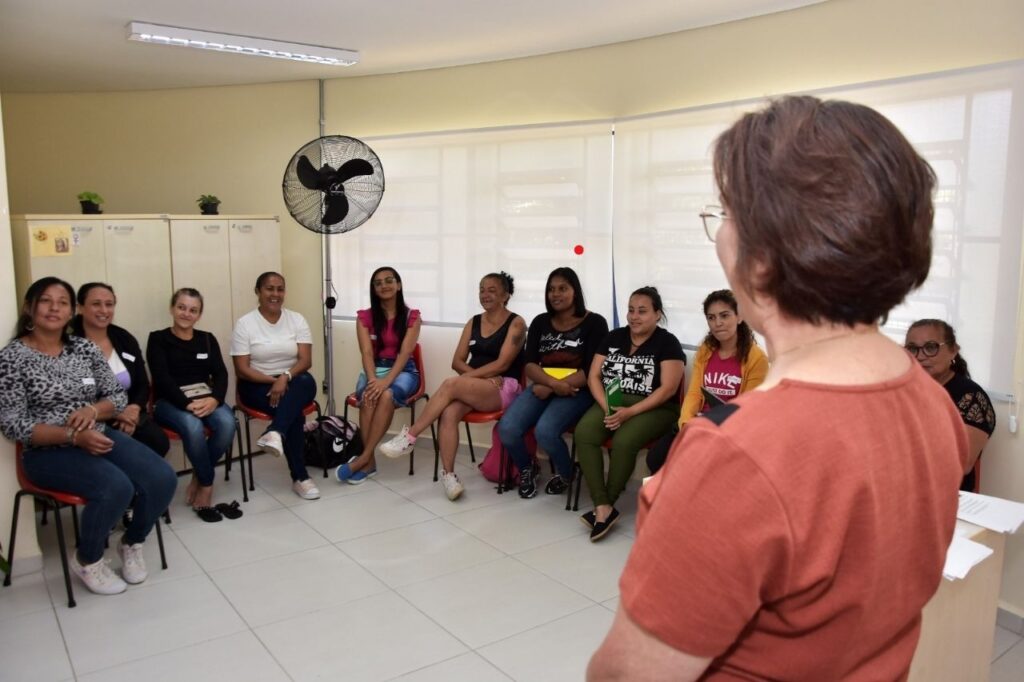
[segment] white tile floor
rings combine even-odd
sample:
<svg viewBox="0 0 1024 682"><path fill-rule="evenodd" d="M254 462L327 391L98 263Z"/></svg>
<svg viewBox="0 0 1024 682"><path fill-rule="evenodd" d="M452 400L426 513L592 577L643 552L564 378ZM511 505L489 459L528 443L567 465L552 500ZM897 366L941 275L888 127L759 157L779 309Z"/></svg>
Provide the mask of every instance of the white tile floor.
<svg viewBox="0 0 1024 682"><path fill-rule="evenodd" d="M467 490L463 500L451 504L431 478L432 452L418 449L416 476L406 476L407 462L379 459L380 475L359 487L316 478L324 498L310 503L293 495L283 462L267 456L255 458L257 487L240 520L205 525L184 507L182 497L187 478L182 478L165 537L169 569L160 571L155 537L147 545L150 580L115 597L93 596L76 582L77 607L68 610L52 526L40 528L46 566L43 573L16 575L11 587L0 589L0 680L45 682L133 680L245 681L310 680L499 681L580 680L590 655L606 634L618 602L617 579L632 544L635 494L623 498L624 519L604 542L591 545L576 514L564 511L564 498L543 495L525 502L514 493L498 496L461 455L457 466ZM1021 636L997 627L991 672L993 682L1024 680L1024 647ZM218 481L217 502L241 498L237 473L229 484Z"/></svg>

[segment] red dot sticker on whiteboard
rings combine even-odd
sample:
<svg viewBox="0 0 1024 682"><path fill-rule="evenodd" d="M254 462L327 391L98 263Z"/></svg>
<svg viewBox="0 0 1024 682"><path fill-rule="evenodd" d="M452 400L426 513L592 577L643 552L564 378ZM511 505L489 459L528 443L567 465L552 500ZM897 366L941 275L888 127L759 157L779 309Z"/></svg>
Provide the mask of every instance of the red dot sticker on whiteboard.
<svg viewBox="0 0 1024 682"><path fill-rule="evenodd" d="M582 255L584 252L584 247L581 245L577 244L574 248L573 250L576 255Z"/></svg>

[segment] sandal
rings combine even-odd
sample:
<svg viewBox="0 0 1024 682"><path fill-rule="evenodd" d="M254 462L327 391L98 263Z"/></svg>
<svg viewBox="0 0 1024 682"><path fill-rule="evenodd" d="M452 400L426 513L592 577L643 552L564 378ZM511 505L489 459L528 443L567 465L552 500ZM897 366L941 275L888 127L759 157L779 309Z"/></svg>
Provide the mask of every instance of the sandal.
<svg viewBox="0 0 1024 682"><path fill-rule="evenodd" d="M237 519L243 516L243 511L239 508L240 506L237 500L230 503L220 503L215 506L215 511L217 511L225 517L231 520Z"/></svg>
<svg viewBox="0 0 1024 682"><path fill-rule="evenodd" d="M193 507L193 510L202 521L206 522L220 522L223 518L222 513L215 508L206 506L208 507Z"/></svg>

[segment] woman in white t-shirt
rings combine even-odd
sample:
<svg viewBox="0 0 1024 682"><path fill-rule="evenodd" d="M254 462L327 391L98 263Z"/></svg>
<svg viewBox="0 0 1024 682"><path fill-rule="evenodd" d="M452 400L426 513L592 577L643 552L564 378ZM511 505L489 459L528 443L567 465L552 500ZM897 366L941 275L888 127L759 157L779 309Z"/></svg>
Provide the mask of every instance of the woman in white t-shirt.
<svg viewBox="0 0 1024 682"><path fill-rule="evenodd" d="M285 455L292 478L294 492L304 499L319 499L320 492L308 474L304 463L303 410L316 396L316 380L307 372L311 366L312 338L308 324L302 315L283 307L285 296L285 278L277 272L265 272L258 277L255 288L258 299L258 308L242 317L235 324L230 351L236 373L238 396L242 404L274 416L268 428L257 442L258 446L276 456Z"/></svg>

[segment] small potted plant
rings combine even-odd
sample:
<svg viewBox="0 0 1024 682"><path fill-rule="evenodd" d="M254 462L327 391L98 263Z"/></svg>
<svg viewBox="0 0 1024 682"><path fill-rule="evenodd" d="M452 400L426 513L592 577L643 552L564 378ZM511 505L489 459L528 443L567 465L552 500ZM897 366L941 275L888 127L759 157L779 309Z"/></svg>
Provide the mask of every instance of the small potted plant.
<svg viewBox="0 0 1024 682"><path fill-rule="evenodd" d="M218 215L218 207L221 202L217 196L213 195L203 194L196 200L203 215Z"/></svg>
<svg viewBox="0 0 1024 682"><path fill-rule="evenodd" d="M98 214L102 213L100 206L105 200L98 194L91 191L83 191L76 196L80 202L83 214Z"/></svg>

